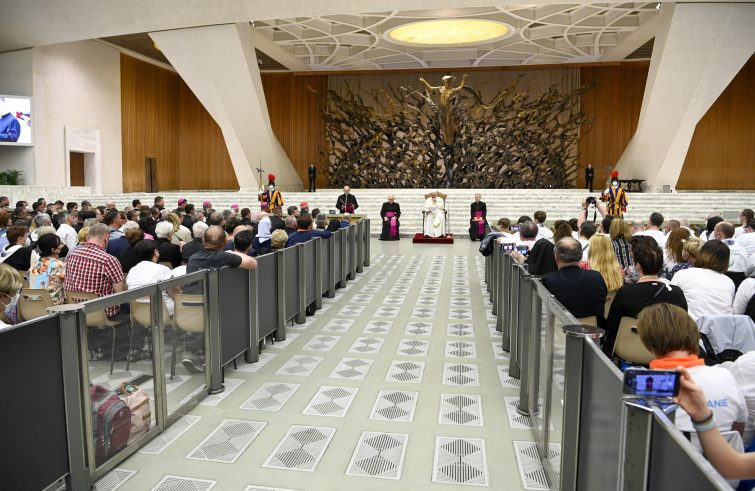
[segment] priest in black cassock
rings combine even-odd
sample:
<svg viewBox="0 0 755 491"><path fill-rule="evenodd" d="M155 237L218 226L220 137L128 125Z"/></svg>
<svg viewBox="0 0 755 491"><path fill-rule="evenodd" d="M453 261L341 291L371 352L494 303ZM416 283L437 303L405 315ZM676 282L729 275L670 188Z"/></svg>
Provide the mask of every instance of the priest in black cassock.
<svg viewBox="0 0 755 491"><path fill-rule="evenodd" d="M380 240L399 240L399 218L401 214L399 203L395 203L395 197L389 194L387 202L383 203L380 213L382 220L382 232L380 236Z"/></svg>
<svg viewBox="0 0 755 491"><path fill-rule="evenodd" d="M343 194L339 196L336 203L336 207L340 213L354 213L359 206L357 202L356 197L350 193L350 188L348 185L343 187Z"/></svg>
<svg viewBox="0 0 755 491"><path fill-rule="evenodd" d="M487 209L485 203L481 201L481 194L475 194L474 201L471 205L470 227L469 232L471 241L479 240L482 241L484 237L488 234L490 230L486 220Z"/></svg>

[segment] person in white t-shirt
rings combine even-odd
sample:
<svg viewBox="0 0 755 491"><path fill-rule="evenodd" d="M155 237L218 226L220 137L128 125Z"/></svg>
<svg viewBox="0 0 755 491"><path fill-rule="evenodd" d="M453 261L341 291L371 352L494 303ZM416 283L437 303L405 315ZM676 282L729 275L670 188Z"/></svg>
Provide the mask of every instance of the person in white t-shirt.
<svg viewBox="0 0 755 491"><path fill-rule="evenodd" d="M78 239L78 235L76 231L73 227L78 221L78 211L72 210L71 212L65 211L60 212L57 216L59 227L56 232L56 234L67 247L69 252L73 251L79 243Z"/></svg>
<svg viewBox="0 0 755 491"><path fill-rule="evenodd" d="M642 235L651 237L656 240L659 247L664 248L666 241L666 236L661 229L663 225L664 219L663 215L657 212L653 212L650 216L648 223L644 231L633 234L633 236Z"/></svg>
<svg viewBox="0 0 755 491"><path fill-rule="evenodd" d="M143 240L134 245L134 253L139 263L132 267L126 279L128 289L130 290L170 279L172 275L171 269L163 265L156 263L159 259L159 254L156 242L151 240ZM177 292L168 290L163 290L163 299L169 315L172 316L174 311L174 304L173 295Z"/></svg>
<svg viewBox="0 0 755 491"><path fill-rule="evenodd" d="M746 278L739 286L736 292L736 295L733 303L732 312L735 315L744 315L748 304L755 294L755 278Z"/></svg>
<svg viewBox="0 0 755 491"><path fill-rule="evenodd" d="M751 209L743 209L739 215L740 226L735 228L734 238L738 237L744 233L746 233L745 229L748 221L755 219L755 212Z"/></svg>
<svg viewBox="0 0 755 491"><path fill-rule="evenodd" d="M590 238L596 234L597 228L594 222L585 221L580 225L580 229L579 233L578 240L582 246L583 253L582 260L587 262L589 258L589 244Z"/></svg>
<svg viewBox="0 0 755 491"><path fill-rule="evenodd" d="M720 365L729 370L737 382L744 395L747 407L748 415L743 436L744 446L746 449L752 444L755 439L755 350L742 355L735 362L726 362Z"/></svg>
<svg viewBox="0 0 755 491"><path fill-rule="evenodd" d="M755 219L750 219L743 227L743 232L739 236L735 236L736 243L738 244L746 250L749 257L750 256L755 255Z"/></svg>
<svg viewBox="0 0 755 491"><path fill-rule="evenodd" d="M736 273L739 275L735 283L740 282L746 277L746 272L750 271L750 263L747 251L733 239L734 231L734 226L729 222L723 221L715 225L714 232L714 237L721 241L729 247L730 251L729 263L727 273Z"/></svg>
<svg viewBox="0 0 755 491"><path fill-rule="evenodd" d="M534 222L538 228L537 239L546 238L544 239L549 239L553 238L553 233L544 223L547 218L546 212L541 210L535 212L533 216Z"/></svg>
<svg viewBox="0 0 755 491"><path fill-rule="evenodd" d="M733 281L723 273L727 271L729 260L729 247L720 241L713 239L705 243L700 249L694 263L694 267L676 272L670 284L678 286L682 289L687 300L689 314L694 320L705 315L731 315L735 292L735 286Z"/></svg>
<svg viewBox="0 0 755 491"><path fill-rule="evenodd" d="M680 367L686 368L695 380L703 389L707 398L707 403L713 412L718 428L722 431L743 431L748 416L744 393L730 372L724 368L717 366L706 366L703 359L697 356L700 338L698 327L689 315L679 306L664 303L647 306L638 316L637 325L641 341L646 348L657 357L649 363L651 369L674 370ZM695 432L691 418L682 408L676 410L675 425L681 432Z"/></svg>

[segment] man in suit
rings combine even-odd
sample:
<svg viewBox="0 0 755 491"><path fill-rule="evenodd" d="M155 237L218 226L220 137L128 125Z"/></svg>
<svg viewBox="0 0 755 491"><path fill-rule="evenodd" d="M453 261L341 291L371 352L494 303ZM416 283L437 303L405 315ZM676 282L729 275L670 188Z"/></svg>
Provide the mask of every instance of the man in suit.
<svg viewBox="0 0 755 491"><path fill-rule="evenodd" d="M588 189L592 194L593 190L594 170L591 164L588 164L585 170L585 180L587 189Z"/></svg>
<svg viewBox="0 0 755 491"><path fill-rule="evenodd" d="M580 269L579 263L582 258L582 248L580 242L573 238L567 237L557 241L554 250L555 259L558 270L547 274L542 279L542 283L555 297L574 317L579 318L595 316L600 326L604 323L604 314L607 289L604 279L597 271Z"/></svg>
<svg viewBox="0 0 755 491"><path fill-rule="evenodd" d="M311 192L315 192L316 190L317 167L314 164L310 164L308 168L309 186L309 191Z"/></svg>
<svg viewBox="0 0 755 491"><path fill-rule="evenodd" d="M354 213L358 207L357 199L350 192L350 188L348 185L343 187L343 194L339 196L337 200L336 207L341 213Z"/></svg>

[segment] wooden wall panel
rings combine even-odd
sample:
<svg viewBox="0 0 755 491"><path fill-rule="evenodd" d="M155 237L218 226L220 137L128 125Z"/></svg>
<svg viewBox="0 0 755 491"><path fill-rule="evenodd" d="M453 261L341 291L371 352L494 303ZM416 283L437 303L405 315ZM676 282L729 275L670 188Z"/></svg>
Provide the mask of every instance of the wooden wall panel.
<svg viewBox="0 0 755 491"><path fill-rule="evenodd" d="M613 66L584 67L580 68L580 81L582 85L592 84L592 89L585 94L582 101L582 109L592 123L591 128L583 133L579 141L580 164L585 167L590 162L595 170L594 189L600 189L608 178L610 171L617 163L634 133L637 127L650 62L628 62ZM584 187L584 170L578 171L578 186Z"/></svg>
<svg viewBox="0 0 755 491"><path fill-rule="evenodd" d="M191 189L238 189L238 185L220 129L179 76L175 73L125 55L121 55L122 126L123 168L123 192L137 192L146 190L144 157L153 157L157 159L157 190Z"/></svg>
<svg viewBox="0 0 755 491"><path fill-rule="evenodd" d="M755 57L752 57L699 122L696 128L677 187L679 189L755 189L755 109Z"/></svg>
<svg viewBox="0 0 755 491"><path fill-rule="evenodd" d="M294 166L305 187L308 186L307 168L311 162L318 166L318 187L326 187L325 170L325 161L319 154L325 147L325 129L320 110L320 101L325 97L328 85L326 75L306 76L298 76L288 73L266 73L261 76L271 123L274 133Z"/></svg>

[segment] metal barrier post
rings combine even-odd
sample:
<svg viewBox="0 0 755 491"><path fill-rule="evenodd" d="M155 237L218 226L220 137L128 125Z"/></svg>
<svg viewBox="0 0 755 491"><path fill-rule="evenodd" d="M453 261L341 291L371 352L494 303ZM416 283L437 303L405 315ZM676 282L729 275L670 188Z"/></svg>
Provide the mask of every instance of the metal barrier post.
<svg viewBox="0 0 755 491"><path fill-rule="evenodd" d="M619 469L619 478L618 489L643 491L647 489L648 476L650 471L649 462L653 417L653 409L644 405L625 400L622 417L622 444L619 462L622 462Z"/></svg>
<svg viewBox="0 0 755 491"><path fill-rule="evenodd" d="M347 276L349 280L354 280L356 277L358 257L357 259L356 238L357 237L356 230L356 225L351 225L344 230L348 231L346 238L348 249L348 274Z"/></svg>
<svg viewBox="0 0 755 491"><path fill-rule="evenodd" d="M563 425L563 433L561 443L561 475L560 490L565 491L577 491L578 463L580 442L579 442L581 419L582 380L584 348L586 342L597 342L603 334L603 330L596 327L581 325L566 325L561 328L566 335L565 346L565 363L566 373L564 387L564 400L563 421L569 423Z"/></svg>
<svg viewBox="0 0 755 491"><path fill-rule="evenodd" d="M167 428L168 424L167 392L165 378L165 356L153 356L153 372L156 419L156 426L161 433ZM150 296L151 319L154 326L151 330L153 353L165 353L164 332L165 323L170 320L163 317L163 301L162 294L159 287L155 287ZM175 360L171 359L171 363L175 363Z"/></svg>
<svg viewBox="0 0 755 491"><path fill-rule="evenodd" d="M492 255L492 289L491 293L492 311L493 316L498 314L498 293L500 286L499 282L500 278L499 274L501 263L501 250L494 245Z"/></svg>
<svg viewBox="0 0 755 491"><path fill-rule="evenodd" d="M335 258L336 240L335 236L330 237L332 238L327 239L328 255L329 258L328 263L328 269L326 273L328 277L327 283L328 285L328 289L325 296L328 298L335 298L335 286L336 282L335 273Z"/></svg>
<svg viewBox="0 0 755 491"><path fill-rule="evenodd" d="M245 353L245 362L250 363L259 361L259 348L256 343L260 339L259 334L259 316L258 293L258 271L255 269L250 271L248 276L249 280L249 290L250 294L249 305L251 323L250 328L250 333L251 347Z"/></svg>
<svg viewBox="0 0 755 491"><path fill-rule="evenodd" d="M508 327L510 338L510 360L509 373L512 378L519 379L521 370L520 363L521 352L520 349L520 334L517 327L519 322L520 289L522 269L516 265L513 260L509 263L510 267L507 271L511 278L511 287L510 291L509 304L506 309L508 314Z"/></svg>
<svg viewBox="0 0 755 491"><path fill-rule="evenodd" d="M511 277L510 273L511 269L511 258L508 254L502 253L501 267L497 274L500 274L500 280L499 305L501 306L498 312L496 323L496 330L502 333L502 347L504 351L510 351L510 333L507 325L508 317L508 311L510 307L511 283Z"/></svg>
<svg viewBox="0 0 755 491"><path fill-rule="evenodd" d="M339 260L341 264L341 276L339 280L339 287L342 288L346 287L349 263L348 258L348 228L344 228L339 231L342 235L340 254Z"/></svg>
<svg viewBox="0 0 755 491"><path fill-rule="evenodd" d="M491 257L489 256L485 256L485 275L484 279L486 284L487 291L490 291L490 284L491 262Z"/></svg>
<svg viewBox="0 0 755 491"><path fill-rule="evenodd" d="M363 237L365 249L364 250L364 266L369 268L370 264L370 240L371 242L370 233L370 229L371 223L369 219L364 220L364 224L365 222L364 229L364 235Z"/></svg>
<svg viewBox="0 0 755 491"><path fill-rule="evenodd" d="M539 413L538 394L540 359L540 341L542 304L539 297L534 290L536 278L528 275L522 279L520 286L519 321L517 327L518 335L520 368L523 360L526 368L520 374L520 393L519 404L517 409L520 414L531 417Z"/></svg>
<svg viewBox="0 0 755 491"><path fill-rule="evenodd" d="M274 339L278 341L284 341L286 338L286 301L287 303L285 288L285 264L283 251L276 252L278 280L277 284L278 306L278 314L277 318L278 324L274 334Z"/></svg>
<svg viewBox="0 0 755 491"><path fill-rule="evenodd" d="M306 309L307 305L306 290L307 279L305 249L304 245L298 245L297 257L299 274L297 289L298 287L299 294L299 300L298 311L295 317L295 322L298 324L302 324L306 322Z"/></svg>
<svg viewBox="0 0 755 491"><path fill-rule="evenodd" d="M209 393L212 394L219 393L224 391L224 386L222 382L222 357L220 323L219 277L219 270L216 269L208 271L207 281L208 303L209 330L208 334L205 338L205 349L206 367L208 378L207 382Z"/></svg>
<svg viewBox="0 0 755 491"><path fill-rule="evenodd" d="M92 475L95 469L90 469L87 457L87 451L92 452L91 443L91 411L84 409L82 397L83 391L81 374L85 372L80 359L80 353L87 353L86 338L81 339L79 325L79 313L82 307L77 304L66 304L50 308L50 313L56 314L60 324L60 328L64 389L68 452L69 473L66 480L66 487L71 490L90 489L92 482Z"/></svg>
<svg viewBox="0 0 755 491"><path fill-rule="evenodd" d="M315 275L315 309L320 310L323 304L322 280L323 272L322 247L326 247L326 239L320 238L316 238L314 241Z"/></svg>
<svg viewBox="0 0 755 491"><path fill-rule="evenodd" d="M364 223L365 222L361 221L356 224L355 244L357 253L356 264L356 273L363 273L364 269L364 244L363 237Z"/></svg>

